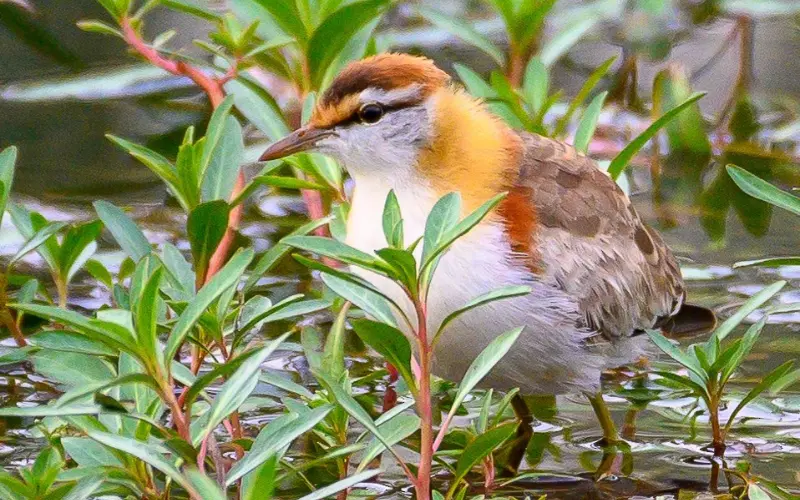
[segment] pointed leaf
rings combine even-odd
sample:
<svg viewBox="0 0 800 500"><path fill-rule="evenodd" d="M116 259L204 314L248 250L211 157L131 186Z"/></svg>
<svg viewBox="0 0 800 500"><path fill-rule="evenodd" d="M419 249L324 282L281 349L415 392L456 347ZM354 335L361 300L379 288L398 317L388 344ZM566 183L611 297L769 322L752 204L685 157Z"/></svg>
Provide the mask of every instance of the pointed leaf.
<svg viewBox="0 0 800 500"><path fill-rule="evenodd" d="M703 97L706 93L695 93L683 102L665 113L657 119L644 131L626 146L612 161L607 171L610 176L616 180L631 160L646 143L651 139L668 123L684 110Z"/></svg>
<svg viewBox="0 0 800 500"><path fill-rule="evenodd" d="M609 92L605 91L596 96L591 102L584 113L578 126L573 143L576 150L582 153L586 154L588 150L597 125L598 120L606 97Z"/></svg>
<svg viewBox="0 0 800 500"><path fill-rule="evenodd" d="M458 459L454 481L456 483L460 481L472 468L488 456L504 442L516 432L517 423L509 423L498 427L494 428L479 436L466 446Z"/></svg>
<svg viewBox="0 0 800 500"><path fill-rule="evenodd" d="M729 175L740 189L751 196L769 203L789 211L800 216L800 198L784 191L741 168L734 165L728 165L726 168Z"/></svg>
<svg viewBox="0 0 800 500"><path fill-rule="evenodd" d="M346 490L358 484L374 477L383 471L379 469L376 469L358 473L319 489L311 493L300 498L299 500L319 500L332 497L338 493Z"/></svg>
<svg viewBox="0 0 800 500"><path fill-rule="evenodd" d="M423 17L440 29L445 31L457 37L468 44L478 48L493 59L499 67L505 66L505 57L502 51L493 43L476 30L468 23L463 21L456 17L452 17L432 9L420 6L416 9Z"/></svg>
<svg viewBox="0 0 800 500"><path fill-rule="evenodd" d="M293 414L280 417L264 427L248 453L231 468L226 479L226 486L229 486L265 462L279 451L290 444L301 435L313 428L327 416L333 408L329 404L315 408L300 416Z"/></svg>
<svg viewBox="0 0 800 500"><path fill-rule="evenodd" d="M151 247L147 239L137 226L122 210L110 203L103 201L95 201L94 207L99 217L105 226L111 233L122 249L136 262L151 252Z"/></svg>
<svg viewBox="0 0 800 500"><path fill-rule="evenodd" d="M371 347L396 368L411 388L416 387L416 378L412 375L411 364L411 345L405 335L395 328L387 324L365 319L351 322L356 333L363 342Z"/></svg>
<svg viewBox="0 0 800 500"><path fill-rule="evenodd" d="M169 336L164 356L164 360L172 360L187 336L205 311L227 290L238 282L253 258L253 251L249 249L242 251L238 251L212 279L202 287L196 296L179 317Z"/></svg>
<svg viewBox="0 0 800 500"><path fill-rule="evenodd" d="M197 275L205 276L211 258L227 231L230 207L224 200L215 200L198 205L189 215L187 223L187 231Z"/></svg>

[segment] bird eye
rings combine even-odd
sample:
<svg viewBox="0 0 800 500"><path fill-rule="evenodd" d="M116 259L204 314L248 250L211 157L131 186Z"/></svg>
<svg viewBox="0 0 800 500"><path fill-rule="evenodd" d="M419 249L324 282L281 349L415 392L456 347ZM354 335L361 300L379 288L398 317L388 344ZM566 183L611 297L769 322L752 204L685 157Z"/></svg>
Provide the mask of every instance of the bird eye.
<svg viewBox="0 0 800 500"><path fill-rule="evenodd" d="M384 113L383 107L379 104L372 103L370 104L366 104L359 109L358 115L360 120L365 123L371 124L375 123L381 119Z"/></svg>

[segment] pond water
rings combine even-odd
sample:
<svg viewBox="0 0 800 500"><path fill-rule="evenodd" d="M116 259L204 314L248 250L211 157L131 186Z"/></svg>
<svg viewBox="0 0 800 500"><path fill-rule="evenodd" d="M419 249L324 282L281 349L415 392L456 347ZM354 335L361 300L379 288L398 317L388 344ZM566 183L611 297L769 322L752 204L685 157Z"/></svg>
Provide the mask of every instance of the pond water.
<svg viewBox="0 0 800 500"><path fill-rule="evenodd" d="M21 152L17 199L42 212L51 220L85 220L94 217L90 202L101 197L132 208L132 214L153 243L169 241L188 251L181 232L186 220L149 173L101 138L107 131L169 151L188 124L206 120L203 104L184 83L173 79L143 77L125 88L127 94L94 98L47 99L43 101L0 100L0 115L14 117L3 126L0 145L19 144ZM734 262L755 258L795 254L800 243L800 219L747 197L724 175L724 163L733 162L787 185L796 185L799 164L795 142L777 149L770 144L768 130L734 147L722 146L730 137L720 132L714 158L676 153L639 159L627 179L635 206L646 221L659 230L681 260L691 301L714 308L722 318L749 296L780 278L790 283L771 303L800 302L800 267L734 268ZM539 473L502 490L512 494L548 494L548 498L597 498L679 496L679 492L706 491L712 467L703 416L689 420L695 401L687 399L657 401L639 408L615 394L615 387L634 387L630 371L611 376L608 392L616 422L624 423L630 450L606 457L596 445L600 432L589 405L579 396L558 397L556 414L543 416L526 454L527 468ZM800 388L748 407L732 435L727 466L732 468L738 460L752 463L752 471L800 495ZM760 377L779 364L800 354L800 314L773 315L757 346L745 362L733 393L743 393ZM304 221L302 200L288 192L263 195L248 207L241 232L261 252L276 240ZM10 469L29 463L43 443L30 419L0 419L0 465ZM47 380L21 365L4 369L0 378L0 404L43 403L59 394ZM260 286L276 299L320 286L305 270L288 258L274 275L264 277ZM270 359L269 367L287 372L296 382L309 383L310 378L296 342ZM82 275L71 288L72 306L94 309L108 301L108 291ZM600 134L612 144L647 120L619 111L604 116ZM267 387L258 388L271 403L243 418L246 427L260 426L281 408L278 396ZM354 372L364 374L383 365L352 338L349 361ZM407 495L399 471L388 471L374 487L375 493L390 496ZM10 255L21 242L6 216L0 239L0 255ZM120 254L107 234L98 255L113 271L120 261ZM34 257L24 260L27 270L47 281L46 272ZM592 474L603 461L610 473L596 483ZM377 381L373 396L379 402L384 381ZM763 114L757 118L768 125L771 117ZM264 146L256 139L251 153ZM325 315L311 319L327 323ZM264 335L279 334L277 327ZM758 311L747 322L758 320Z"/></svg>

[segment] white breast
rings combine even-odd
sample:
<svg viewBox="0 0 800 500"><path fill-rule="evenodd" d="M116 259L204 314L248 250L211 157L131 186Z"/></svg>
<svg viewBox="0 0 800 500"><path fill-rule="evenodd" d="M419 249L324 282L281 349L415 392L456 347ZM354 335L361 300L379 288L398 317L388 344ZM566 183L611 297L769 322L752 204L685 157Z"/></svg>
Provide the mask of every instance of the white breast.
<svg viewBox="0 0 800 500"><path fill-rule="evenodd" d="M485 380L485 385L501 389L519 388L527 393L562 393L578 388L590 390L597 386L603 359L583 346L584 339L592 333L577 326L580 318L576 302L553 284L540 280L516 260L500 223L484 222L454 244L441 260L432 282L428 303L428 330L434 332L446 316L478 296L504 286L526 284L532 288L531 294L486 305L466 313L449 325L441 337L435 353L434 373L450 380L459 381L474 358L498 335L519 326L526 327L514 348ZM382 211L388 190L394 189L401 207L406 245L423 235L427 215L439 197L418 178L390 183L370 178L356 178L356 187L348 223L347 243L368 253L387 246L382 230ZM410 303L396 284L373 273L355 270L403 306L413 322L416 318Z"/></svg>

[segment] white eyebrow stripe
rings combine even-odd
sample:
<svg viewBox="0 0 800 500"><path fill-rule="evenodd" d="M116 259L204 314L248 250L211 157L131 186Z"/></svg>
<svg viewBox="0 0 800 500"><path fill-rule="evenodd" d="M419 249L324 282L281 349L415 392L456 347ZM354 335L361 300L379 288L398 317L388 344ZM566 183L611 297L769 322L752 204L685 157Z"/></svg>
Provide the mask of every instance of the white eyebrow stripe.
<svg viewBox="0 0 800 500"><path fill-rule="evenodd" d="M403 88L387 91L374 87L368 88L361 92L359 99L361 103L376 102L388 106L398 103L402 103L411 101L420 100L422 93L422 86L419 84L413 84Z"/></svg>

